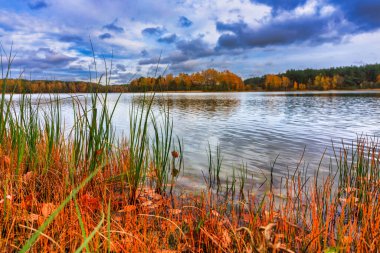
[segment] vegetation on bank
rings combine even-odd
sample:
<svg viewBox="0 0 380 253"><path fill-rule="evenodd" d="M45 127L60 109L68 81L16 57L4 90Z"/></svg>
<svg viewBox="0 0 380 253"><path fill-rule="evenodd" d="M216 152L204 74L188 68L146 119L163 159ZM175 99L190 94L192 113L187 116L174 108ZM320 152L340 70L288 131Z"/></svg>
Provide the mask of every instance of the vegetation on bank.
<svg viewBox="0 0 380 253"><path fill-rule="evenodd" d="M43 80L37 80L15 79L6 79L7 84L5 88L4 88L6 93L16 93L20 94L25 93L91 93L95 92L102 93L108 92L109 93L117 93L128 92L128 87L125 85L104 85L97 83L92 82L74 81ZM0 79L1 82L6 81Z"/></svg>
<svg viewBox="0 0 380 253"><path fill-rule="evenodd" d="M113 85L104 85L92 82L70 81L36 80L14 79L7 80L6 93L81 93L102 92L100 93L149 92L182 91L247 91L251 90L258 91L282 91L315 90L328 90L335 89L339 90L362 89L380 88L380 64L374 64L372 65L356 66L321 69L289 70L281 74L270 74L259 77L250 78L243 81L239 76L229 71L218 71L214 69L209 69L191 74L181 73L176 76L171 74L155 77L140 77L131 81L129 84Z"/></svg>
<svg viewBox="0 0 380 253"><path fill-rule="evenodd" d="M191 193L182 192L176 187L177 179L185 168L183 161L185 155L182 140L173 136L173 127L169 111L164 106L162 117L156 117L152 110L154 95L140 100L130 108L130 134L122 138L115 138L112 122L114 107L107 104L107 94L93 93L88 101L80 102L75 96L69 98L73 105L74 125L69 129L63 129L61 113L61 100L53 95L49 101L34 101L30 95L23 95L15 102L12 95L5 97L7 82L6 77L2 84L0 109L0 250L9 252L227 252L375 252L380 246L380 153L377 139L360 138L351 145L336 149L327 174L320 175L321 168L315 168L314 176L308 178L306 172L299 164L284 177L275 179L271 170L258 188L248 184L249 173L245 165L235 169L230 178L220 178L223 163L222 150L209 151L209 166L203 170L204 187Z"/></svg>
<svg viewBox="0 0 380 253"><path fill-rule="evenodd" d="M191 74L186 74L182 73L177 76L170 74L164 76L152 77L142 77L132 80L129 84L123 85L104 85L96 83L86 82L70 82L42 80L35 80L13 79L8 80L6 90L7 93L15 92L16 93L79 93L102 92L152 92L175 91L240 91L245 90L245 86L243 80L235 74L229 71L219 72L213 69L209 69Z"/></svg>
<svg viewBox="0 0 380 253"><path fill-rule="evenodd" d="M249 78L243 82L253 90L266 90L270 91L275 90L283 91L296 90L317 90L346 89L361 89L380 88L380 64L373 64L371 65L355 66L341 67L324 69L289 70L284 73L276 75L271 74L260 77Z"/></svg>
<svg viewBox="0 0 380 253"><path fill-rule="evenodd" d="M150 77L143 77L133 80L128 86L129 91L140 91L138 92L147 91L154 91L158 92L165 91L190 91L194 90L201 91L245 91L245 86L243 80L235 74L229 71L224 71L220 72L214 69L208 69L203 71L190 74L181 73L176 76L169 74L165 76L160 76L156 78Z"/></svg>

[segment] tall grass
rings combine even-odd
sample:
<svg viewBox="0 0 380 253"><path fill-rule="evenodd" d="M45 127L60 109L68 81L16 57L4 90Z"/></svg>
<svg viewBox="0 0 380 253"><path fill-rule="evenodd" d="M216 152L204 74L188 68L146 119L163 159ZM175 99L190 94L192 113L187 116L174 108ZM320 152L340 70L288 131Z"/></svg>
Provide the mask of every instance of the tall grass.
<svg viewBox="0 0 380 253"><path fill-rule="evenodd" d="M130 133L128 143L128 162L129 167L126 173L127 184L129 189L129 202L133 204L135 203L137 197L137 191L142 184L146 178L146 174L148 170L149 162L149 152L148 147L149 143L148 128L148 124L150 112L153 100L153 96L150 100L143 99L142 104L136 108L133 104L130 111Z"/></svg>

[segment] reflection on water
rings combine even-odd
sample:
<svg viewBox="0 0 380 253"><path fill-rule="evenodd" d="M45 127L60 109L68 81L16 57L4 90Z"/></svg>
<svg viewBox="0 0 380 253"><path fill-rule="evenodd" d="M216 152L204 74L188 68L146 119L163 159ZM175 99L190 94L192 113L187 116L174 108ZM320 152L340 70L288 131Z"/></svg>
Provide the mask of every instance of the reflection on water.
<svg viewBox="0 0 380 253"><path fill-rule="evenodd" d="M168 107L173 118L175 134L183 139L185 147L185 164L186 170L181 182L192 185L204 182L201 171L207 169L207 154L206 149L209 143L215 147L219 142L224 159L224 174L231 174L231 167L238 167L243 163L247 165L249 173L253 175L253 180L260 184L269 172L270 167L277 157L274 173L278 177L294 171L305 149L304 160L299 166L306 168L309 175L313 174L326 148L326 157L322 171L327 169L327 162L333 154L331 146L333 141L338 148L342 140L349 142L356 139L357 135L380 136L380 92L373 91L363 92L312 92L302 93L298 92L288 93L278 92L268 93L264 92L256 93L179 93L157 94L152 108L156 113L164 106ZM128 134L128 113L132 102L138 103L142 102L142 95L134 94L122 94L114 116L114 124L117 135ZM63 113L67 129L73 124L71 100L63 103ZM112 107L118 95L110 93L109 98ZM89 95L81 95L77 98L83 101Z"/></svg>
<svg viewBox="0 0 380 253"><path fill-rule="evenodd" d="M232 113L238 108L240 104L240 100L237 98L223 95L223 94L208 93L210 96L198 96L194 94L186 94L181 96L181 94L156 94L153 104L153 107L159 108L161 107L165 107L170 109L170 111L174 110L178 112L185 112L193 114L201 114L208 117L219 116L223 115L228 116ZM141 104L145 98L142 96L136 96L132 98L132 102ZM125 102L129 103L128 98Z"/></svg>

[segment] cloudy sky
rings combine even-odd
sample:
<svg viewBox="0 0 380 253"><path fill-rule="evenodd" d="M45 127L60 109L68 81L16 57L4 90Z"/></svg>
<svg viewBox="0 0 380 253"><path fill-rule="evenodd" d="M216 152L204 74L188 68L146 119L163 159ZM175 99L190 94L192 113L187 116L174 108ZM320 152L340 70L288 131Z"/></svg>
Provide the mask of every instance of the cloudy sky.
<svg viewBox="0 0 380 253"><path fill-rule="evenodd" d="M380 0L374 0L242 0L100 0L0 0L0 42L7 53L13 41L14 50L17 54L13 66L13 76L21 71L35 79L89 80L89 68L93 70L90 36L96 53L99 60L97 66L100 72L104 69L104 62L100 59L105 58L110 66L110 59L113 58L113 83L127 82L133 76L153 75L159 58L161 59L159 70L173 73L198 71L210 67L220 70L229 69L245 78L270 73L278 73L291 68L300 69L363 64L380 62Z"/></svg>

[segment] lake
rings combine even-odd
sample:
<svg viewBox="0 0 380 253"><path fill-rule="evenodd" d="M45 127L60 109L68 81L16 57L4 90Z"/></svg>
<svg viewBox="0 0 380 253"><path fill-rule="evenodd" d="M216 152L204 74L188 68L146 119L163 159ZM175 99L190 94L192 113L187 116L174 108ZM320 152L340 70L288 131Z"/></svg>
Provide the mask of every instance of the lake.
<svg viewBox="0 0 380 253"><path fill-rule="evenodd" d="M329 159L333 156L332 142L338 151L343 141L348 145L359 136L367 136L372 138L380 135L380 91L329 91L327 92L288 92L204 93L171 93L157 94L153 109L157 113L163 104L168 105L174 124L174 133L183 139L185 150L185 169L180 181L184 186L194 186L203 185L202 171L207 172L207 150L209 143L214 151L216 145L220 145L224 162L223 169L223 175L231 175L233 167L238 168L244 163L247 167L249 176L254 184L260 184L268 175L273 162L276 161L273 172L277 181L282 176L294 171L297 165L306 170L308 175L312 175L315 171L325 150L326 154L322 164L321 173L328 170ZM129 124L128 114L132 101L139 101L142 94L122 94L114 115L114 125L117 136L128 134ZM65 121L67 130L71 127L73 122L72 105L70 101L62 104ZM118 96L117 94L109 94L109 103L114 104ZM82 94L80 98L90 95ZM303 153L303 161L299 163ZM36 98L42 95L32 95Z"/></svg>

